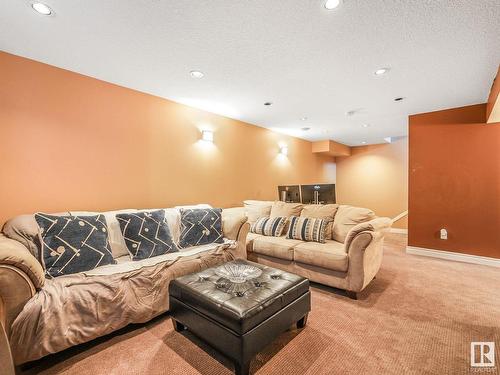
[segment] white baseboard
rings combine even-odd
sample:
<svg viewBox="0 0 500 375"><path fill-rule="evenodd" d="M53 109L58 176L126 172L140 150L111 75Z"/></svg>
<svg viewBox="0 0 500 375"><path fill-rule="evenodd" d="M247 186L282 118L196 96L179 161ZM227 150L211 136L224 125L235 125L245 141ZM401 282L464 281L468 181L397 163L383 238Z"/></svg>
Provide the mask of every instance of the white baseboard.
<svg viewBox="0 0 500 375"><path fill-rule="evenodd" d="M390 228L390 233L407 234L408 234L408 229L398 228Z"/></svg>
<svg viewBox="0 0 500 375"><path fill-rule="evenodd" d="M453 252L431 249L417 247L411 246L406 246L406 253L416 255L431 257L448 260L468 263L484 265L496 267L500 267L500 259L474 255Z"/></svg>

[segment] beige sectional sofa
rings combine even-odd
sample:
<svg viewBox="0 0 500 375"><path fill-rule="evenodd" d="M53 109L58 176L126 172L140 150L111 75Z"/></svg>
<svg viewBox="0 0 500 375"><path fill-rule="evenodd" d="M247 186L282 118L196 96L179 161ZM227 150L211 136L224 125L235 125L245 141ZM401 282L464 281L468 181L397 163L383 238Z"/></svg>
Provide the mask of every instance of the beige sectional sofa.
<svg viewBox="0 0 500 375"><path fill-rule="evenodd" d="M38 228L32 215L23 215L6 222L0 235L0 322L9 340L14 362L18 364L37 359L112 332L131 323L143 323L168 310L168 283L174 278L220 264L233 259L246 257L245 242L249 227L243 210L238 208L222 210L222 228L225 240L223 244L212 244L183 249L177 253L166 254L138 261L132 261L129 255L115 254L113 243L119 236L116 232L120 228L109 224L108 218L117 212L104 213L108 222L108 238L117 264L102 266L90 271L46 279L42 265L39 261ZM180 222L176 221L176 209L167 209L166 217L174 238L179 231ZM8 350L5 346L4 334L0 336L0 358L6 357Z"/></svg>
<svg viewBox="0 0 500 375"><path fill-rule="evenodd" d="M287 239L284 234L280 237L274 237L251 233L247 237L247 256L249 260L295 273L308 278L312 281L346 290L351 298L357 299L357 293L361 291L373 280L379 269L382 262L384 233L390 229L392 222L389 218L378 217L369 209L343 205L304 205L293 203L289 203L265 201L245 201L245 210L250 222L254 222L260 217L268 216L272 217L281 216L301 216L328 219L331 223L326 227L326 243L309 242L293 239Z"/></svg>

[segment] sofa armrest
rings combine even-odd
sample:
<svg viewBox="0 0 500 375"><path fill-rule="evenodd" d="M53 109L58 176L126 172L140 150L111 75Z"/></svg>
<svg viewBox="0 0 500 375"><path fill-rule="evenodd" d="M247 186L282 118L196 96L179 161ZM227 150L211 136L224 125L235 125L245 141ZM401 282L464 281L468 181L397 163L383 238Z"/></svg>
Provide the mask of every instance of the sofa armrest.
<svg viewBox="0 0 500 375"><path fill-rule="evenodd" d="M365 288L373 279L376 275L381 266L383 254L383 243L385 232L384 230L374 231L368 230L357 233L350 242L348 252L349 261L348 278L348 291L359 292Z"/></svg>
<svg viewBox="0 0 500 375"><path fill-rule="evenodd" d="M247 259L246 243L246 239L249 231L250 229L250 225L247 221L240 226L236 240L237 241L236 248L229 250L232 254L234 259Z"/></svg>
<svg viewBox="0 0 500 375"><path fill-rule="evenodd" d="M44 271L40 263L22 243L8 238L2 234L0 234L0 265L4 265L14 267L18 269L28 276L35 289L39 289L44 285L45 279Z"/></svg>
<svg viewBox="0 0 500 375"><path fill-rule="evenodd" d="M245 223L247 220L244 207L236 207L234 208L228 208L222 210L222 227L223 233L225 238L232 240L236 240L240 230L241 225Z"/></svg>
<svg viewBox="0 0 500 375"><path fill-rule="evenodd" d="M0 298L3 304L4 325L5 331L9 334L11 325L28 300L35 295L36 291L44 285L45 280L43 268L38 261L23 244L14 240L8 238L0 233Z"/></svg>
<svg viewBox="0 0 500 375"><path fill-rule="evenodd" d="M14 375L15 373L10 347L5 328L6 315L5 306L1 297L0 298L0 373L7 375Z"/></svg>
<svg viewBox="0 0 500 375"><path fill-rule="evenodd" d="M353 227L349 232L344 243L346 251L348 253L352 242L356 236L365 231L372 232L377 232L384 233L388 231L392 225L392 219L385 217L379 217L369 221L360 223Z"/></svg>

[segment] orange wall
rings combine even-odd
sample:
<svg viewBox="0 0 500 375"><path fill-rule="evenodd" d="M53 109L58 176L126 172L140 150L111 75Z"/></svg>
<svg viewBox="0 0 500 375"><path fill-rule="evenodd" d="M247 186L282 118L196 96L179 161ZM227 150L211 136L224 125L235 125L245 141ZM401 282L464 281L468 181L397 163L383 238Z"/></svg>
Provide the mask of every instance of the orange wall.
<svg viewBox="0 0 500 375"><path fill-rule="evenodd" d="M409 116L409 245L419 247L465 253L476 255L500 258L500 124L486 125L486 104L477 105ZM448 240L439 240L439 231L442 227L448 229Z"/></svg>
<svg viewBox="0 0 500 375"><path fill-rule="evenodd" d="M23 58L0 52L0 223L17 214L39 211L54 212L65 210L106 210L129 207L164 207L173 205L204 202L223 207L241 205L243 199L276 199L278 184L330 182L335 180L335 165L332 158L312 154L310 142L278 134L262 128L195 109L156 97ZM213 145L200 143L200 127L213 128L215 140ZM278 154L280 141L286 142L289 148L288 158Z"/></svg>
<svg viewBox="0 0 500 375"><path fill-rule="evenodd" d="M351 156L336 158L337 166L337 199L339 203L348 204L369 208L375 211L377 215L393 218L408 209L407 203L408 181L408 147L406 137L389 144L383 144L353 147ZM407 219L404 218L394 223L393 228L407 228Z"/></svg>

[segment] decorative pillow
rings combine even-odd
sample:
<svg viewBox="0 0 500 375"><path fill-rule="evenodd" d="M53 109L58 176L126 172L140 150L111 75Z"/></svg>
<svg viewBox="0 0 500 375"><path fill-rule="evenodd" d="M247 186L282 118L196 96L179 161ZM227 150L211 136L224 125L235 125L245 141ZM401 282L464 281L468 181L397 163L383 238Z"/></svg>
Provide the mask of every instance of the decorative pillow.
<svg viewBox="0 0 500 375"><path fill-rule="evenodd" d="M292 216L290 220L289 228L287 234L287 239L296 239L304 241L310 241L314 242L325 243L325 237L326 227L328 223L328 220L316 218L312 218Z"/></svg>
<svg viewBox="0 0 500 375"><path fill-rule="evenodd" d="M304 217L325 219L329 221L326 227L325 235L325 239L332 239L333 222L334 218L339 206L338 204L327 204L323 205L319 204L310 204L308 205L304 205L302 212L300 213L300 217Z"/></svg>
<svg viewBox="0 0 500 375"><path fill-rule="evenodd" d="M340 205L335 216L333 225L332 234L332 238L336 241L344 243L348 233L355 226L360 223L364 222L369 221L375 218L374 212L366 208L363 208L345 205Z"/></svg>
<svg viewBox="0 0 500 375"><path fill-rule="evenodd" d="M137 209L121 209L123 210L106 211L102 212L80 211L68 211L69 215L74 216L79 216L104 215L107 225L108 239L113 256L114 259L124 256L130 256L124 239L120 229L120 226L116 217L117 214L126 213L130 213L137 212Z"/></svg>
<svg viewBox="0 0 500 375"><path fill-rule="evenodd" d="M251 225L251 229L249 230L253 233L268 236L272 236L277 237L281 236L285 226L287 222L287 217L283 217L267 218L263 218L259 219Z"/></svg>
<svg viewBox="0 0 500 375"><path fill-rule="evenodd" d="M58 216L36 213L35 218L39 228L42 247L41 256L48 277L54 277L86 271L102 266L115 263L109 244L106 221L104 215L86 216Z"/></svg>
<svg viewBox="0 0 500 375"><path fill-rule="evenodd" d="M221 215L222 210L219 208L207 208L203 209L181 209L181 231L179 244L181 248L184 248L212 243L223 243L222 222Z"/></svg>
<svg viewBox="0 0 500 375"><path fill-rule="evenodd" d="M168 225L165 219L165 210L157 210L155 211L116 214L116 216L128 250L131 255L133 260L141 260L165 254L179 251L172 239Z"/></svg>

